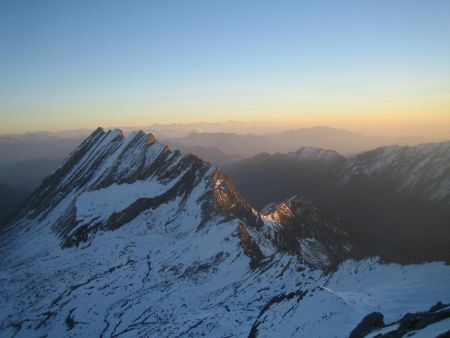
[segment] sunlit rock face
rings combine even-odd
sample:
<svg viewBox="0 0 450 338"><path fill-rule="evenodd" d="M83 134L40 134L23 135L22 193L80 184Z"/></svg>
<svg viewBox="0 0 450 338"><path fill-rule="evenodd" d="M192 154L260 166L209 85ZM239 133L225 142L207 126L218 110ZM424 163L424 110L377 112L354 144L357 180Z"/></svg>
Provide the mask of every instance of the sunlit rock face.
<svg viewBox="0 0 450 338"><path fill-rule="evenodd" d="M297 255L307 263L311 265L325 269L334 266L346 258L351 257L351 253L353 248L350 242L347 233L350 229L337 218L326 214L314 207L310 201L294 196L278 204L273 204L265 208L263 214L264 219L271 221L279 225L275 240L278 247Z"/></svg>
<svg viewBox="0 0 450 338"><path fill-rule="evenodd" d="M333 336L346 337L366 314L379 310L389 319L396 319L407 311L418 311L439 301L449 302L450 268L440 263L413 266L381 265L374 259L354 260L356 243L352 243L351 230L340 221L323 213L306 200L296 197L272 206L261 214L244 199L228 177L216 168L194 156L172 151L148 134L137 132L125 135L120 130L106 131L99 128L81 144L33 194L1 235L0 258L0 337L67 337L84 336L117 337L206 336L210 337L291 335L325 337Z"/></svg>

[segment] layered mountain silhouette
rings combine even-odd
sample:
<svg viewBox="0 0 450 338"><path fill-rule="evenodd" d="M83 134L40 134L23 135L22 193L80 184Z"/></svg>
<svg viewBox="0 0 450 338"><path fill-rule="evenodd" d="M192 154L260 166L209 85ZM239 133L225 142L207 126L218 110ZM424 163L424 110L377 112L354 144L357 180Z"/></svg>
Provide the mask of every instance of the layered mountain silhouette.
<svg viewBox="0 0 450 338"><path fill-rule="evenodd" d="M418 138L398 138L370 137L343 129L334 128L323 126L308 128L302 128L275 132L263 134L240 134L229 132L191 132L188 136L168 140L187 146L192 146L215 147L223 151L228 154L238 155L246 157L253 156L259 153L266 152L272 154L278 152L291 152L303 147L311 147L327 149L332 149L346 155L350 155L385 145L400 143L401 144L416 144L420 142Z"/></svg>

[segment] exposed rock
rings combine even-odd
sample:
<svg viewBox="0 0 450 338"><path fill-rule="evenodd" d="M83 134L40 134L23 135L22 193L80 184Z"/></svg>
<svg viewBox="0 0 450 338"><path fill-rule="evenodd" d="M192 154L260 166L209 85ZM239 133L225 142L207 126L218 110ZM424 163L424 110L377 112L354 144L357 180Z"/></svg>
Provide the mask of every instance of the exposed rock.
<svg viewBox="0 0 450 338"><path fill-rule="evenodd" d="M399 338L404 337L411 332L411 336L415 335L411 331L419 331L424 329L428 326L446 319L450 317L450 309L443 309L449 306L448 304L445 305L439 302L437 304L431 307L429 311L405 314L402 319L397 322L385 325L383 321L383 315L379 313L373 313L366 316L356 328L352 332L349 338L362 338L372 332L376 333L378 329L382 329L388 327L398 324L397 327L386 333L381 333L375 336L378 338ZM447 333L443 333L444 338Z"/></svg>
<svg viewBox="0 0 450 338"><path fill-rule="evenodd" d="M436 338L450 338L450 330L448 330L448 331L438 335Z"/></svg>
<svg viewBox="0 0 450 338"><path fill-rule="evenodd" d="M276 229L275 241L279 247L286 251L299 256L307 263L324 268L331 268L346 258L350 257L352 246L349 241L349 237L346 232L347 226L341 220L315 208L310 201L300 197L295 196L275 205L275 203L265 208L263 215L269 220L277 223L281 226Z"/></svg>
<svg viewBox="0 0 450 338"><path fill-rule="evenodd" d="M365 337L368 333L374 330L385 326L383 318L385 317L380 313L378 312L374 312L370 314L369 314L362 319L362 320L357 326L351 333L349 337L350 338L361 338Z"/></svg>

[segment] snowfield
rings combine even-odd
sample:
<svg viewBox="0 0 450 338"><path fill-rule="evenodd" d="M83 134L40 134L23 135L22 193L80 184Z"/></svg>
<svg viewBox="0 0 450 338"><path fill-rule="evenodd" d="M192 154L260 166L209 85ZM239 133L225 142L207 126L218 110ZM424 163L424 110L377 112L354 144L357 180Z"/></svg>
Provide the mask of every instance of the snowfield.
<svg viewBox="0 0 450 338"><path fill-rule="evenodd" d="M56 253L45 249L33 259L14 259L3 265L0 275L2 300L0 336L7 337L17 333L16 337L25 337L47 335L52 337L99 336L105 337L116 336L132 337L141 336L198 336L205 335L210 337L247 336L256 321L258 337L290 336L311 337L346 337L365 315L374 311L384 313L386 322L398 321L405 313L427 309L438 301L450 302L450 267L442 263L402 266L394 264L380 264L373 258L361 262L345 261L334 274L327 275L303 265L294 257L277 254L271 257L266 266L250 270L249 259L241 252L234 223L212 224L200 232L186 226L190 220L188 215L167 231L161 224L153 223L154 215L143 215L118 230L100 234L90 246L80 251L76 248L60 250ZM260 312L273 297L301 291L304 295L272 304L264 313ZM157 212L166 213L171 211L164 207ZM73 328L68 323L68 317L73 320Z"/></svg>

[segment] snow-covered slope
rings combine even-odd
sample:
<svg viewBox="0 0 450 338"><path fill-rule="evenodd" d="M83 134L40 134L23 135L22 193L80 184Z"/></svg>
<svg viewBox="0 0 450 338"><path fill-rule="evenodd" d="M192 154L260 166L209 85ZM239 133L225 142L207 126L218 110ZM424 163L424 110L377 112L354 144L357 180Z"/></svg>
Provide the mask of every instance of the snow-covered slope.
<svg viewBox="0 0 450 338"><path fill-rule="evenodd" d="M380 265L374 260L365 260L360 262L348 261L341 265L337 272L314 280L314 287L300 288L301 292L273 302L260 313L253 326L258 333L257 337L348 337L350 333L364 316L375 311L383 313L386 322L393 322L399 320L408 312L417 312L431 307L441 298L449 298L449 288L447 284L450 280L448 266L438 263L420 265L402 266L396 264Z"/></svg>
<svg viewBox="0 0 450 338"><path fill-rule="evenodd" d="M438 301L449 302L450 267L440 263L415 266L382 265L373 260L358 262L346 259L353 256L350 240L337 222L323 215L307 201L291 198L261 215L244 200L227 176L201 159L171 151L151 136L138 131L125 137L120 130L106 132L99 128L79 146L71 155L33 194L0 238L0 337L73 337L77 336L119 337L195 337L204 335L211 337L273 336L273 328L282 325L284 332L307 337L327 337L332 330L337 337L345 337L367 312L381 308L394 319L405 311L417 311ZM287 236L292 236L296 249L285 245Z"/></svg>
<svg viewBox="0 0 450 338"><path fill-rule="evenodd" d="M394 188L400 193L407 195L419 195L421 199L426 200L450 203L450 141L448 142L422 144L413 147L405 146L391 146L378 148L372 151L369 151L357 156L346 162L340 172L341 179L345 182L352 179L361 179L361 178L374 180L382 177L396 183Z"/></svg>

